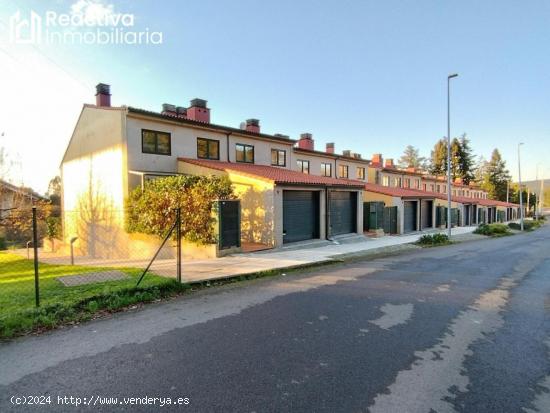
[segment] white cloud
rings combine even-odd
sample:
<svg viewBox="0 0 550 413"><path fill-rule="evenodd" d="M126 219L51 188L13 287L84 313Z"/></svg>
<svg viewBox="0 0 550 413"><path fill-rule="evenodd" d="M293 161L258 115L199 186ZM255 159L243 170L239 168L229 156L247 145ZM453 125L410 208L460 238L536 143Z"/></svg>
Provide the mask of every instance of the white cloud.
<svg viewBox="0 0 550 413"><path fill-rule="evenodd" d="M105 3L101 0L78 0L73 4L71 6L71 15L82 15L86 21L93 22L97 25L101 25L101 23L109 20L109 18L115 15L114 5Z"/></svg>

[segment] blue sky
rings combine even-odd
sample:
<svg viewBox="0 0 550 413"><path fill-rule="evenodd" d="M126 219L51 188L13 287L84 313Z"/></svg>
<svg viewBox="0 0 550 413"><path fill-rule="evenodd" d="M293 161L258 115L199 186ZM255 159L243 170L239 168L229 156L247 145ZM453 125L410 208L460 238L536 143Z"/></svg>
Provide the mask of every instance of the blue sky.
<svg viewBox="0 0 550 413"><path fill-rule="evenodd" d="M446 74L457 72L460 76L452 83L452 136L467 133L477 154L489 157L493 147L499 147L513 175L517 178L517 143L523 140L522 158L524 179L535 179L537 163L543 175L550 177L550 52L550 2L544 1L415 1L208 1L140 1L101 1L121 13L134 13L137 26L163 32L163 44L144 46L29 46L8 44L4 32L0 38L0 87L11 91L10 101L20 105L0 108L0 131L5 133L3 145L20 155L24 181L42 190L50 176L54 176L82 104L94 100L94 85L99 82L111 83L114 105L125 104L156 110L165 102L186 106L193 97L208 99L213 122L235 126L248 117L260 118L263 132L296 136L302 132L312 132L318 149L323 149L326 142L336 141L336 151L351 149L369 158L373 152L398 159L406 145L413 144L427 157L435 141L446 134ZM15 10L68 12L74 1L6 1L0 5L0 31L6 32L8 18ZM25 119L25 102L33 107L33 120L42 126L39 133L31 133L13 119ZM58 104L49 106L53 93ZM36 164L47 153L47 162ZM36 108L46 105L44 112Z"/></svg>

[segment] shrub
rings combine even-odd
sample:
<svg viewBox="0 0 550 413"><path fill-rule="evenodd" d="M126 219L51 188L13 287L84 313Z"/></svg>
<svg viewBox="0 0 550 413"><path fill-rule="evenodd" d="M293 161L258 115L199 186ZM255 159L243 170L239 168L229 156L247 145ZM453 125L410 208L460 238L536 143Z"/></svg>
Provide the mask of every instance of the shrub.
<svg viewBox="0 0 550 413"><path fill-rule="evenodd" d="M7 249L6 242L6 241L4 237L0 237L0 250L5 250Z"/></svg>
<svg viewBox="0 0 550 413"><path fill-rule="evenodd" d="M539 221L535 220L527 220L525 221L524 222L524 231L533 231L534 229L538 228L543 224ZM521 224L519 223L509 223L508 226L510 229L517 230L521 230Z"/></svg>
<svg viewBox="0 0 550 413"><path fill-rule="evenodd" d="M174 221L175 216L174 209L181 208L182 230L183 237L187 240L201 244L216 243L216 238L213 225L215 220L212 214L213 201L220 199L235 199L231 183L227 177L211 176L197 176L181 175L156 179L146 182L144 188L137 188L131 192L126 204L127 210L126 228L128 232L134 232L164 236Z"/></svg>
<svg viewBox="0 0 550 413"><path fill-rule="evenodd" d="M479 225L477 229L473 233L483 235L490 236L501 236L510 235L511 233L509 229L505 224L497 223L491 224L483 224Z"/></svg>
<svg viewBox="0 0 550 413"><path fill-rule="evenodd" d="M444 245L449 243L450 242L448 237L446 234L438 233L436 234L428 234L421 236L417 242L418 245L427 246Z"/></svg>

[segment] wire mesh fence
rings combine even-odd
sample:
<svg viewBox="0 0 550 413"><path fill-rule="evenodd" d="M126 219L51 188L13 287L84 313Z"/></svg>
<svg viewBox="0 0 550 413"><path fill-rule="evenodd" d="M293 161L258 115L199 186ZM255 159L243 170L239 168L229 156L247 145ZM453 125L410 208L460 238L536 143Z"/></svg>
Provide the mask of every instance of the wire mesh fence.
<svg viewBox="0 0 550 413"><path fill-rule="evenodd" d="M0 288L0 322L3 310L32 308L40 303L52 305L69 300L80 300L84 297L105 293L115 290L132 288L139 284L143 288L160 285L171 279L181 280L181 237L179 231L180 223L178 211L170 211L171 219L164 238L141 234L130 234L125 229L125 210L84 211L78 210L60 212L29 207L15 209L5 213L0 221Z"/></svg>

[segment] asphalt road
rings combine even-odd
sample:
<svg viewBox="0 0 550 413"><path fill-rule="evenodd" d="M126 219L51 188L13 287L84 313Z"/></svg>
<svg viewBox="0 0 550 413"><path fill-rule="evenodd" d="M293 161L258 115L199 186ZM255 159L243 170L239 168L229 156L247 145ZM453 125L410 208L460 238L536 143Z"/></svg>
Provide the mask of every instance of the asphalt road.
<svg viewBox="0 0 550 413"><path fill-rule="evenodd" d="M0 345L0 411L103 412L125 411L254 412L520 412L550 412L550 225L533 233L416 251L401 256L321 268L295 275L259 280L210 290L108 319ZM11 403L27 396L45 396L34 400L46 404L17 406ZM158 397L154 405L144 397Z"/></svg>

